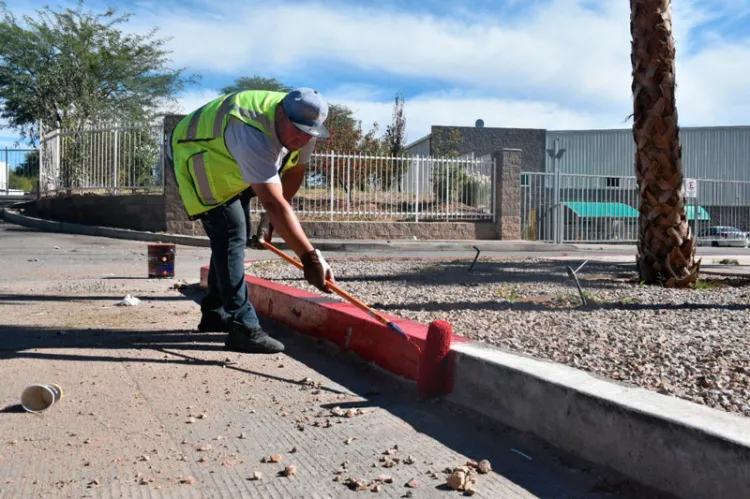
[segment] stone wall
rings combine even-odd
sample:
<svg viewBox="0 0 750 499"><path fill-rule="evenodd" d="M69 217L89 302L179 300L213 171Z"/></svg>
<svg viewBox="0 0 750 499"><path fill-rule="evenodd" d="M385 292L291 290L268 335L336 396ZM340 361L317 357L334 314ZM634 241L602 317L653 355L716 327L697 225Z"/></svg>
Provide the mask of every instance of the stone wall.
<svg viewBox="0 0 750 499"><path fill-rule="evenodd" d="M455 145L460 155L473 152L477 157L494 154L505 149L517 149L523 151L523 159L522 170L526 172L543 172L545 163L546 135L547 131L543 129L487 128L438 126L433 126L431 130L430 155L444 155ZM450 139L452 130L458 138L457 144L452 144Z"/></svg>
<svg viewBox="0 0 750 499"><path fill-rule="evenodd" d="M153 232L162 232L166 230L163 196L159 194L107 195L88 195L54 196L39 199L36 203L35 214L42 218L58 221Z"/></svg>
<svg viewBox="0 0 750 499"><path fill-rule="evenodd" d="M409 222L322 222L302 221L301 224L308 237L312 239L372 239L387 240L410 239L415 237L419 240L447 240L496 239L497 230L495 224L491 222L421 222L417 223Z"/></svg>
<svg viewBox="0 0 750 499"><path fill-rule="evenodd" d="M496 208L497 218L497 238L505 240L516 240L521 238L521 205L520 178L521 166L523 162L523 151L516 149L505 149L493 155L497 166L497 191Z"/></svg>

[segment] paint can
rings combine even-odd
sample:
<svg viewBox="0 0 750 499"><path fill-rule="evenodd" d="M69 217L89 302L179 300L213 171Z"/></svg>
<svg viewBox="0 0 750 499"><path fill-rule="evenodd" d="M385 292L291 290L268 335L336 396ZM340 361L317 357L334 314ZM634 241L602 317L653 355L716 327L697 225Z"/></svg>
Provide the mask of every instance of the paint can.
<svg viewBox="0 0 750 499"><path fill-rule="evenodd" d="M175 269L176 245L171 243L162 243L158 244L152 244L148 245L148 278L170 278L175 276Z"/></svg>

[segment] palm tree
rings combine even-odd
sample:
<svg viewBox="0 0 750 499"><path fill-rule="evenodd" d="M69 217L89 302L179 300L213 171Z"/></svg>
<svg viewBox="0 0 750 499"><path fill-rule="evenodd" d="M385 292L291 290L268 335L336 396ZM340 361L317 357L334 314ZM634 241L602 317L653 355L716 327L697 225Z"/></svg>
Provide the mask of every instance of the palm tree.
<svg viewBox="0 0 750 499"><path fill-rule="evenodd" d="M690 287L697 281L700 261L695 262L695 239L690 230L685 208L685 198L683 190L682 154L679 138L678 116L675 103L675 47L671 29L671 0L631 0L632 72L632 89L634 101L634 113L633 136L636 144L635 165L636 176L640 191L640 210L637 265L641 280L648 284L661 284L672 287Z"/></svg>

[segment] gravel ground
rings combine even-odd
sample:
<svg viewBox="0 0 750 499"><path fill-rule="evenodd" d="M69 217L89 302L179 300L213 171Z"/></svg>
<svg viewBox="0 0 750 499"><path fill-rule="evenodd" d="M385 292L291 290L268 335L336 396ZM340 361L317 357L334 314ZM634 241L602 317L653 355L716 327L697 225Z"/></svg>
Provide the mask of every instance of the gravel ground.
<svg viewBox="0 0 750 499"><path fill-rule="evenodd" d="M588 303L583 307L575 283L566 276L565 262L540 259L479 259L472 271L468 271L472 261L466 260L331 260L338 285L364 302L383 312L425 323L438 319L451 322L457 334L535 357L563 363L598 375L730 412L750 415L750 280L744 278L713 277L694 290L678 290L639 285L634 269L603 263L588 263L578 274ZM248 266L248 273L273 281L317 292L302 279L300 271L284 261L254 263ZM571 262L575 269L581 262Z"/></svg>

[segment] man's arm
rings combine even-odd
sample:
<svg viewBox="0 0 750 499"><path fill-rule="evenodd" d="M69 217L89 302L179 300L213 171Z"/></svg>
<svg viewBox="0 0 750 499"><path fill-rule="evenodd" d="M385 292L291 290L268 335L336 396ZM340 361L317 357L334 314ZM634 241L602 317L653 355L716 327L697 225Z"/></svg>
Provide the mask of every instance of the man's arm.
<svg viewBox="0 0 750 499"><path fill-rule="evenodd" d="M300 151L299 162L295 167L291 168L283 173L281 179L283 187L284 197L287 201L291 201L298 191L302 183L316 143L316 139L312 138Z"/></svg>
<svg viewBox="0 0 750 499"><path fill-rule="evenodd" d="M298 164L282 173L281 180L283 191L283 197L289 202L297 193L304 179L307 165L305 164Z"/></svg>
<svg viewBox="0 0 750 499"><path fill-rule="evenodd" d="M290 247L299 257L314 250L312 245L306 236L297 217L285 197L282 186L278 184L260 183L258 184L252 184L253 191L255 192L268 215L270 221L274 228L289 245Z"/></svg>

